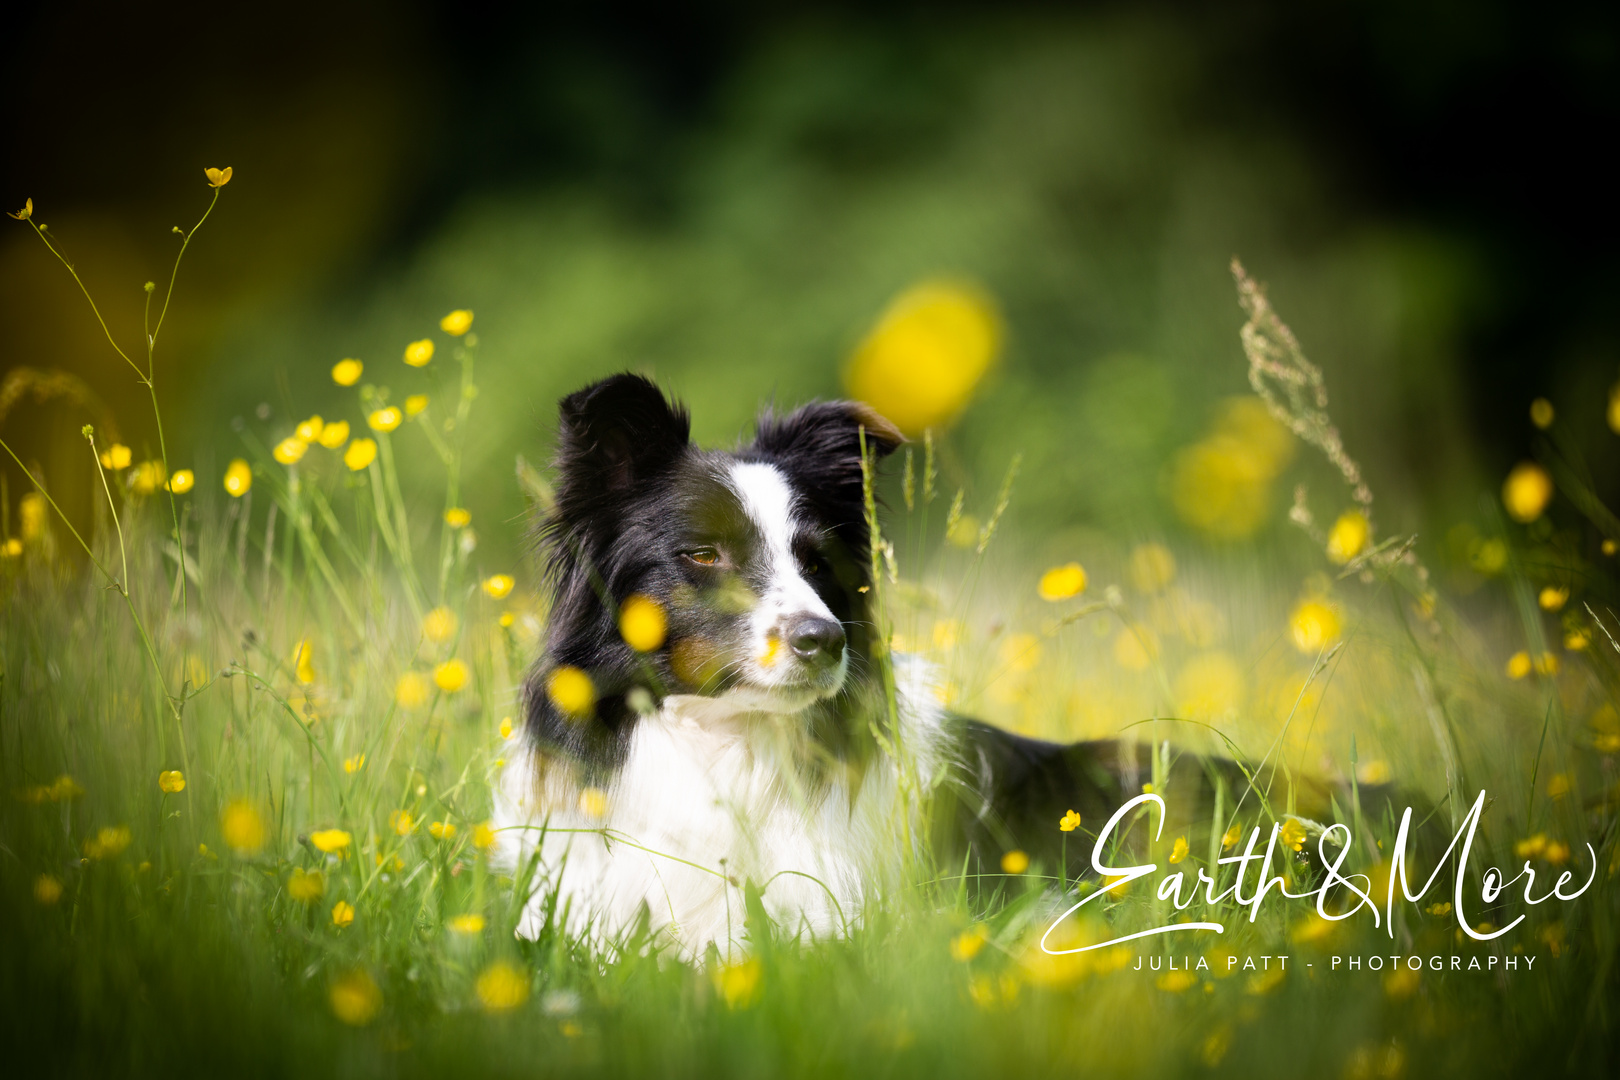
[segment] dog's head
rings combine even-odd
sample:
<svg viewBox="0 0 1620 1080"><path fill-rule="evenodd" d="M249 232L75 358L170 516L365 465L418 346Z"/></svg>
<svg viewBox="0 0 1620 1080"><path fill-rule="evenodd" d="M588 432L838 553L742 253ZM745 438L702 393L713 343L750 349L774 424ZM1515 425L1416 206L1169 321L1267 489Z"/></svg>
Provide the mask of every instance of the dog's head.
<svg viewBox="0 0 1620 1080"><path fill-rule="evenodd" d="M865 658L870 558L862 475L862 441L874 462L902 441L894 426L863 404L818 402L781 417L766 412L751 444L729 452L700 450L689 439L689 416L646 378L625 374L600 381L564 398L560 406L555 507L542 528L554 593L547 648L527 687L531 733L545 742L592 757L610 756L634 718L633 706L676 693L704 695L739 712L795 713L840 694ZM589 717L564 716L546 690L553 672L564 665L582 669L592 680L597 699ZM640 653L621 634L620 615L629 611L650 612L649 603L664 615L665 633L657 647Z"/></svg>

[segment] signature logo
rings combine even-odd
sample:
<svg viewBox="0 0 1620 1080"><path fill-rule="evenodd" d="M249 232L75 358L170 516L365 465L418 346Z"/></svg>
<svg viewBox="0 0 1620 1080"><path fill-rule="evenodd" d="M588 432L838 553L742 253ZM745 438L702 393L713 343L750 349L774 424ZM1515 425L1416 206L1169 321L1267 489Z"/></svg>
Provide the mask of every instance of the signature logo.
<svg viewBox="0 0 1620 1080"><path fill-rule="evenodd" d="M1196 900L1202 887L1205 904L1213 906L1231 898L1240 907L1249 907L1249 922L1254 923L1262 904L1273 891L1292 900L1315 896L1317 915L1333 923L1350 918L1365 908L1371 912L1376 926L1383 926L1394 937L1393 913L1398 891L1406 902L1416 903L1426 894L1449 863L1453 851L1461 844L1452 907L1461 930L1476 941L1489 941L1507 934L1527 917L1523 914L1499 929L1486 933L1476 931L1464 913L1466 871L1486 797L1482 788L1428 880L1414 893L1407 878L1413 809L1409 806L1403 813L1391 857L1388 890L1382 913L1371 894L1372 880L1365 874L1341 875L1339 871L1352 848L1352 829L1341 823L1326 828L1318 839L1318 855L1326 875L1318 888L1302 893L1287 892L1285 879L1271 871L1281 825L1274 822L1263 853L1256 853L1261 828L1251 828L1243 853L1217 858L1218 865L1234 864L1239 868L1233 885L1217 894L1217 882L1200 866L1190 884L1184 871L1173 872L1160 880L1155 896L1182 912ZM1093 900L1160 871L1156 863L1125 867L1107 866L1104 853L1121 821L1136 807L1156 803L1159 814L1155 842L1161 838L1166 808L1161 796L1149 792L1133 798L1118 809L1100 831L1090 859L1095 872L1115 880L1072 905L1053 922L1041 939L1041 950L1050 955L1082 953L1160 934L1205 931L1224 933L1224 924L1210 921L1165 924L1082 947L1061 950L1049 947L1049 939L1067 919ZM1575 879L1571 871L1562 871L1550 891L1534 896L1537 874L1527 858L1518 874L1509 879L1495 866L1486 869L1480 881L1480 899L1488 906L1523 878L1524 902L1531 907L1551 900L1572 901L1583 895L1596 879L1596 851L1586 843L1592 867L1585 884L1571 893L1563 890ZM1331 914L1326 907L1328 896L1340 886L1358 901L1349 910ZM1259 863L1252 895L1243 894L1251 863Z"/></svg>

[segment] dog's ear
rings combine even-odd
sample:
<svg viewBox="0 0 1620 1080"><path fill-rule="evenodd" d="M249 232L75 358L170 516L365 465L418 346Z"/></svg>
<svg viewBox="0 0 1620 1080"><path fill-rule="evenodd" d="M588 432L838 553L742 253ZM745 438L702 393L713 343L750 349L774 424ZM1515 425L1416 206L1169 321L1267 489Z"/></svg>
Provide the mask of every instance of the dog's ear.
<svg viewBox="0 0 1620 1080"><path fill-rule="evenodd" d="M560 401L557 467L560 478L559 504L591 505L604 498L619 495L668 469L689 446L690 422L686 409L667 401L655 384L642 376L625 373L609 377L568 395Z"/></svg>
<svg viewBox="0 0 1620 1080"><path fill-rule="evenodd" d="M860 500L862 481L861 457L863 432L866 451L875 462L892 453L905 438L892 423L863 402L831 401L808 404L779 419L767 411L759 420L754 448L773 457L814 498L820 496L844 500Z"/></svg>

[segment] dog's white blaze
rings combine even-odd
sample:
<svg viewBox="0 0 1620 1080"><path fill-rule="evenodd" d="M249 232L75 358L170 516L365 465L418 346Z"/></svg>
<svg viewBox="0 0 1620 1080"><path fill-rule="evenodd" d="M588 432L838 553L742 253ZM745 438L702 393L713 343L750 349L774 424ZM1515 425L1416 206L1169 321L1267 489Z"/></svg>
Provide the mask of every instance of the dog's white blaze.
<svg viewBox="0 0 1620 1080"><path fill-rule="evenodd" d="M793 715L741 714L713 698L671 695L657 714L643 718L634 730L625 764L608 787L605 816L593 818L580 810L579 788L567 768L553 768L538 791L529 754L515 755L503 774L496 801L497 863L514 871L526 866L538 842L541 854L532 894L518 928L520 936L536 937L543 927L548 896L557 891L557 916L571 933L606 945L636 923L644 906L652 927L689 957L699 957L711 941L728 953L743 940L747 883L763 889L765 909L783 930L816 938L841 935L852 926L866 893L901 863L899 821L917 808L900 804L899 763L884 754L860 778L836 773L807 794L789 748L802 725ZM913 658L896 658L901 745L925 788L943 763L947 740L929 666Z"/></svg>
<svg viewBox="0 0 1620 1080"><path fill-rule="evenodd" d="M730 466L730 485L759 533L768 576L765 592L752 614L751 625L755 656L774 655L767 644L773 636L780 638L787 620L803 614L834 620L831 610L802 574L791 546L796 527L794 491L784 474L773 465L762 463L735 463ZM782 679L787 664L756 665L755 680L768 683Z"/></svg>

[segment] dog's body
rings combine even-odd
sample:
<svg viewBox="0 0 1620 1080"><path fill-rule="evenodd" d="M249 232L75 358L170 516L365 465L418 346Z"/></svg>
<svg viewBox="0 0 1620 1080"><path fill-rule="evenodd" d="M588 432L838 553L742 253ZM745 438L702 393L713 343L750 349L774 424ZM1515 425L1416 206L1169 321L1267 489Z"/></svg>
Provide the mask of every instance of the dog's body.
<svg viewBox="0 0 1620 1080"><path fill-rule="evenodd" d="M1102 821L1152 774L1150 751L1133 743L1044 744L949 715L937 704L928 665L905 656L887 658L894 682L893 712L881 687L866 603L872 583L863 453L872 467L902 440L892 425L859 403L816 403L781 418L764 415L753 443L733 452L702 451L689 442L687 416L645 379L623 374L587 387L561 402L556 506L543 528L553 592L547 647L525 686L525 749L508 764L497 800L500 851L509 866L539 871L520 932L533 937L553 918L574 932L611 940L643 919L690 955L740 936L746 890L752 886L779 927L813 936L843 933L869 891L930 844L968 872L998 871L1002 853L1017 847L1055 863L1060 844L1057 820L1071 807L1092 823ZM1187 817L1208 808L1214 787L1243 784L1231 764L1188 757L1171 779ZM662 615L661 634L632 633L619 623L633 609ZM1085 867L1087 845L1075 843L1066 873Z"/></svg>

